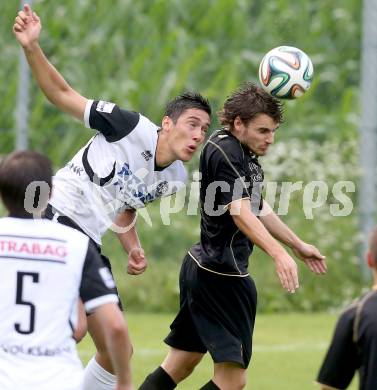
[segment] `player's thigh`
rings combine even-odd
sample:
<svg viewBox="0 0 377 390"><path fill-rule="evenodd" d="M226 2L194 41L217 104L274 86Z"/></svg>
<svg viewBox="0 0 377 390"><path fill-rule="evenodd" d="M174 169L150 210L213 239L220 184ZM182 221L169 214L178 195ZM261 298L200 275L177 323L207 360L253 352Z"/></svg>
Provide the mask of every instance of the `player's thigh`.
<svg viewBox="0 0 377 390"><path fill-rule="evenodd" d="M221 390L239 390L243 389L246 385L247 371L240 365L236 363L227 362L225 363L214 363L214 381Z"/></svg>

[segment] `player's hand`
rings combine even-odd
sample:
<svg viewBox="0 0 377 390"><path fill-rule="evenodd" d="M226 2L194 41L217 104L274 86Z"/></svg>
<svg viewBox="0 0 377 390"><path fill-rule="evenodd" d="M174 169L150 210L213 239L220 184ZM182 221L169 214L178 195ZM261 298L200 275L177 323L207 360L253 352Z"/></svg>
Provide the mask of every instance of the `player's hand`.
<svg viewBox="0 0 377 390"><path fill-rule="evenodd" d="M37 42L40 34L41 28L41 22L39 17L32 10L30 6L25 4L23 10L19 11L18 16L16 16L14 25L13 26L13 31L17 39L22 47L26 48L33 43Z"/></svg>
<svg viewBox="0 0 377 390"><path fill-rule="evenodd" d="M304 242L301 242L300 245L292 249L295 255L303 261L308 267L311 271L317 274L322 274L326 273L327 267L325 260L325 256L323 256L315 246L308 244Z"/></svg>
<svg viewBox="0 0 377 390"><path fill-rule="evenodd" d="M128 259L127 273L133 275L138 275L144 272L147 267L147 260L145 256L144 251L143 249L139 247L135 247L129 252Z"/></svg>
<svg viewBox="0 0 377 390"><path fill-rule="evenodd" d="M299 286L298 277L297 265L293 258L286 252L284 252L275 258L274 257L276 271L280 280L282 287L291 293L294 293Z"/></svg>

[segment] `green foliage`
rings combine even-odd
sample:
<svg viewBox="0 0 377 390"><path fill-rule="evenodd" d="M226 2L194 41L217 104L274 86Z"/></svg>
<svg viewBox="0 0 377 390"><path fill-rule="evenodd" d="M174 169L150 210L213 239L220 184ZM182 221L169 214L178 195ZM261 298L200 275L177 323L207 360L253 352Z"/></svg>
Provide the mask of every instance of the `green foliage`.
<svg viewBox="0 0 377 390"><path fill-rule="evenodd" d="M198 90L210 98L215 111L219 109L225 97L245 80L256 81L258 65L264 53L273 47L285 44L300 47L312 57L315 69L315 82L309 95L287 105L284 138L295 137L323 140L328 138L345 139L355 135L358 108L357 89L359 81L360 29L361 8L358 0L338 0L330 2L305 0L294 2L288 0L270 1L221 0L201 2L186 0L172 0L145 1L116 0L109 4L101 1L69 0L58 4L44 0L36 0L33 4L43 23L41 44L50 60L62 73L75 89L87 97L113 100L123 107L139 110L159 123L166 100L186 89ZM45 151L59 167L70 158L75 149L89 138L91 133L80 124L60 113L48 103L33 82L31 94L31 147ZM18 47L11 30L18 3L7 1L1 5L3 23L0 24L0 41L2 64L0 71L0 88L2 103L0 107L2 140L0 154L12 150L14 141L13 120L18 79Z"/></svg>

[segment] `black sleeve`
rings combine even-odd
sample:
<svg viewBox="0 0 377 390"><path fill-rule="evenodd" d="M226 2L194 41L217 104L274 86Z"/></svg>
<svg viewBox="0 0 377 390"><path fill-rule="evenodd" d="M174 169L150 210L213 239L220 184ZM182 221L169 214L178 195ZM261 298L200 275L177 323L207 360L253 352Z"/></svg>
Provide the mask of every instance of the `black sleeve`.
<svg viewBox="0 0 377 390"><path fill-rule="evenodd" d="M119 140L129 134L138 124L140 117L139 113L120 109L116 104L103 101L94 101L91 106L89 116L89 124L90 128L100 131L105 137L108 142L114 142Z"/></svg>
<svg viewBox="0 0 377 390"><path fill-rule="evenodd" d="M221 187L221 191L217 191L216 202L219 206L221 205L225 206L233 201L245 198L250 198L249 187L249 183L247 183L247 173L245 167L244 155L241 147L235 143L224 143L226 142L210 146L212 150L208 162L208 172L210 173L209 182L218 182Z"/></svg>
<svg viewBox="0 0 377 390"><path fill-rule="evenodd" d="M109 270L104 264L97 250L93 244L89 242L87 253L84 263L81 282L79 292L87 312L90 312L102 304L111 302L118 303L118 298L115 287L115 283Z"/></svg>
<svg viewBox="0 0 377 390"><path fill-rule="evenodd" d="M338 322L328 351L317 378L317 381L322 384L339 389L346 389L350 383L359 365L358 358L357 348L353 341L353 324L356 308L354 307L344 312Z"/></svg>

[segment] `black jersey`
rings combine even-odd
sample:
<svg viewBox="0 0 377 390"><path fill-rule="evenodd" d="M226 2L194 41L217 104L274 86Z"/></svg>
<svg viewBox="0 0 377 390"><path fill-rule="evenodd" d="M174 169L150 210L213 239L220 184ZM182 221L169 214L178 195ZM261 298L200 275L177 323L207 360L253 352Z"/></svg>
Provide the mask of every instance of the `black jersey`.
<svg viewBox="0 0 377 390"><path fill-rule="evenodd" d="M344 310L338 321L331 344L317 378L319 383L338 389L344 389L348 387L356 371L359 371L359 376L360 390L377 390L377 291L371 291Z"/></svg>
<svg viewBox="0 0 377 390"><path fill-rule="evenodd" d="M248 260L253 248L253 244L237 227L228 210L228 205L233 201L245 198L250 199L252 209L256 214L262 205L261 193L264 175L256 155L252 152L227 130L219 130L212 135L203 149L200 160L201 185L200 190L201 224L201 231L200 242L192 247L189 253L194 260L201 266L218 273L239 276L247 276Z"/></svg>

